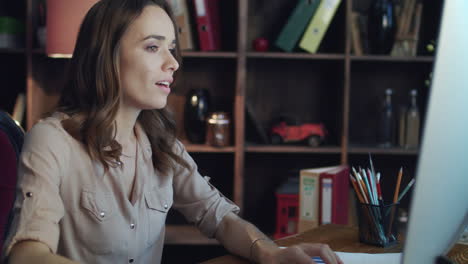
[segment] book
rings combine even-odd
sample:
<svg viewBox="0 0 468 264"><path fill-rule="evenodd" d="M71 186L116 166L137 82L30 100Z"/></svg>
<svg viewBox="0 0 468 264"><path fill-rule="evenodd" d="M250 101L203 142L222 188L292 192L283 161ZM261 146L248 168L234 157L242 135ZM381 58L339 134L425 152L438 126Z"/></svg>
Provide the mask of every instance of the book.
<svg viewBox="0 0 468 264"><path fill-rule="evenodd" d="M342 165L324 172L320 174L319 212L320 225L329 223L345 225L348 224L348 215L349 193L349 167L346 165Z"/></svg>
<svg viewBox="0 0 468 264"><path fill-rule="evenodd" d="M320 3L320 0L299 0L298 3L282 29L278 37L275 42L275 45L279 48L285 51L290 52L294 49L299 39L303 33L308 23L311 19L316 11Z"/></svg>
<svg viewBox="0 0 468 264"><path fill-rule="evenodd" d="M341 0L322 0L319 5L317 10L311 20L305 31L299 44L300 47L310 53L316 53L325 34L336 12Z"/></svg>
<svg viewBox="0 0 468 264"><path fill-rule="evenodd" d="M219 11L219 0L194 0L194 4L196 15L196 21L198 34L199 46L201 51L213 51L221 49L220 22Z"/></svg>
<svg viewBox="0 0 468 264"><path fill-rule="evenodd" d="M338 166L332 166L330 167L324 167L318 168L304 169L300 170L299 197L299 215L298 232L301 232L312 229L318 226L320 222L319 215L319 193L320 175L325 172L331 170L336 169Z"/></svg>
<svg viewBox="0 0 468 264"><path fill-rule="evenodd" d="M192 35L192 26L190 20L190 15L187 4L187 0L167 0L172 9L177 26L177 31L179 35L179 41L181 50L194 50L194 43Z"/></svg>

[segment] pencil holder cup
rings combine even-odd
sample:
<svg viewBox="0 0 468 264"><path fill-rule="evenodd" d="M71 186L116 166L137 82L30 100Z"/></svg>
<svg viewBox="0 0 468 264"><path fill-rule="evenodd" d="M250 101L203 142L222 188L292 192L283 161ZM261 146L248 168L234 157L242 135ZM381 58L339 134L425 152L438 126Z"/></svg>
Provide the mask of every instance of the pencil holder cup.
<svg viewBox="0 0 468 264"><path fill-rule="evenodd" d="M360 242L383 247L388 247L398 243L398 235L397 213L399 204L398 203L386 205L375 205L360 203L359 202L357 207L358 211L359 237Z"/></svg>

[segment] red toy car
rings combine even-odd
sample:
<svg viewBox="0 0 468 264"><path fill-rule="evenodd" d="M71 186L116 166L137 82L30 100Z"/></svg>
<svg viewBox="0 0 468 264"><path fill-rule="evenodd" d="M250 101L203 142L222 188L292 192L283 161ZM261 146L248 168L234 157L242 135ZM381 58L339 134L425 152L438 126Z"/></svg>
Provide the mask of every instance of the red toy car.
<svg viewBox="0 0 468 264"><path fill-rule="evenodd" d="M308 123L300 125L289 125L284 121L282 121L272 127L271 132L271 140L272 144L290 143L301 142L306 142L310 146L316 147L320 145L324 140L327 132L323 124Z"/></svg>

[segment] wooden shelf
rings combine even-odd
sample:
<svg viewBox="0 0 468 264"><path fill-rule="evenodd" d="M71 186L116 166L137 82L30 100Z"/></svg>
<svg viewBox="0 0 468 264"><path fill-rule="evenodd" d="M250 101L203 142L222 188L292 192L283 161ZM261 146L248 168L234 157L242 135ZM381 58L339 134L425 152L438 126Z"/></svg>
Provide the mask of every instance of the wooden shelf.
<svg viewBox="0 0 468 264"><path fill-rule="evenodd" d="M168 245L183 245L181 244L188 245L219 245L219 243L216 239L212 239L208 238L201 233L196 227L189 225L166 225L166 229L165 244Z"/></svg>
<svg viewBox="0 0 468 264"><path fill-rule="evenodd" d="M204 144L191 144L187 142L183 142L183 143L186 148L188 152L193 152L191 153L197 152L216 153L234 153L235 149L233 146L223 147L215 147Z"/></svg>
<svg viewBox="0 0 468 264"><path fill-rule="evenodd" d="M352 61L370 61L391 62L430 62L430 63L434 61L434 57L430 56L425 56L405 57L398 57L383 55L367 55L359 56L351 55L351 57L350 57Z"/></svg>
<svg viewBox="0 0 468 264"><path fill-rule="evenodd" d="M235 52L212 52L192 51L182 51L182 57L187 58L237 58L237 53Z"/></svg>
<svg viewBox="0 0 468 264"><path fill-rule="evenodd" d="M378 147L362 146L350 146L348 150L349 155L350 154L365 154L369 153L374 154L378 154L399 155L416 155L420 152L419 151L418 149L409 149L397 147L387 148Z"/></svg>
<svg viewBox="0 0 468 264"><path fill-rule="evenodd" d="M276 52L247 52L247 57L250 58L266 58L289 59L295 59L318 60L342 60L346 57L345 56L344 54L316 54L302 53L296 52L298 53Z"/></svg>
<svg viewBox="0 0 468 264"><path fill-rule="evenodd" d="M280 146L270 145L266 145L264 146L247 146L246 149L247 152L270 153L328 153L337 154L341 153L341 148L339 147L331 147L333 146L327 147L319 147L297 146Z"/></svg>

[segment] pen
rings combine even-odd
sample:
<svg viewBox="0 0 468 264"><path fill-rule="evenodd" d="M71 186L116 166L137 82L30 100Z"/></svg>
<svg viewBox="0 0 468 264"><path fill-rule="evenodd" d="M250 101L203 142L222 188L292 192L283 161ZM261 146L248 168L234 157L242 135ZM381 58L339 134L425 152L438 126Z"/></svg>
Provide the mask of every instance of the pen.
<svg viewBox="0 0 468 264"><path fill-rule="evenodd" d="M415 178L413 178L408 184L405 188L401 193L398 198L398 202L400 202L400 201L403 197L409 190L415 182Z"/></svg>
<svg viewBox="0 0 468 264"><path fill-rule="evenodd" d="M402 167L401 167L399 172L398 175L397 182L394 194L393 203L396 203L398 200L399 189L400 187L402 176L403 170L402 172Z"/></svg>
<svg viewBox="0 0 468 264"><path fill-rule="evenodd" d="M382 195L382 193L380 183L380 173L377 173L377 189L380 202L383 202Z"/></svg>
<svg viewBox="0 0 468 264"><path fill-rule="evenodd" d="M392 229L395 211L394 207L396 202L398 201L398 195L401 182L402 175L403 171L401 166L398 175L397 182L394 195L392 208L391 206L390 208L391 210L391 215L390 220L388 224L387 233L387 238L390 238L390 236Z"/></svg>

